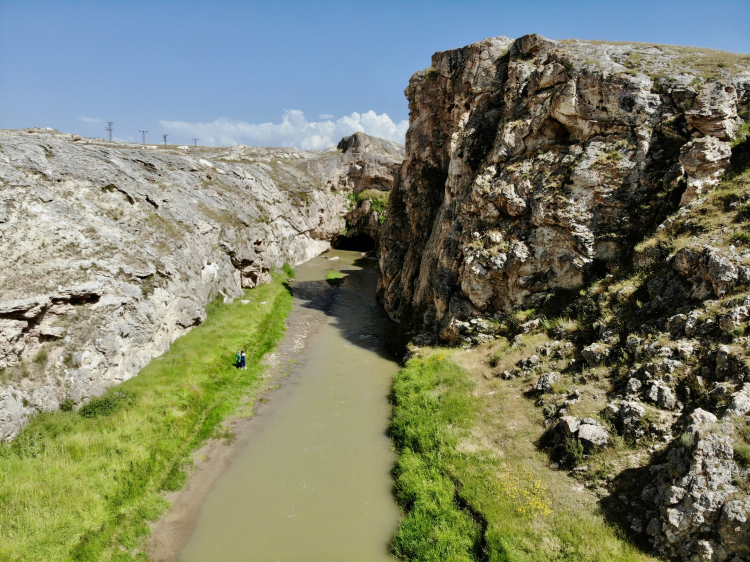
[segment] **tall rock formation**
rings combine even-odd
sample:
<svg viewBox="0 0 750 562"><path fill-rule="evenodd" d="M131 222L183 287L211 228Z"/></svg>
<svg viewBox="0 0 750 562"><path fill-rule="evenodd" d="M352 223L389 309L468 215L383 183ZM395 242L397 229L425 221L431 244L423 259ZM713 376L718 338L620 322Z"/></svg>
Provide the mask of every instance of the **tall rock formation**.
<svg viewBox="0 0 750 562"><path fill-rule="evenodd" d="M357 249L369 249L368 244L375 250L378 246L381 229L386 217L385 204L398 176L404 157L404 147L395 142L370 136L360 131L350 136L343 138L335 148L329 149L315 159L304 161L304 167L308 173L324 178L331 190L346 194L348 201L348 211L344 217L346 226L333 240L334 247Z"/></svg>
<svg viewBox="0 0 750 562"><path fill-rule="evenodd" d="M229 299L243 294L241 290L270 280L270 272L288 262L295 266L330 248L330 240L344 228L348 202L343 187L363 180L367 186L393 182L388 168L379 162L400 161L399 145L371 137L351 145L367 151L367 156L337 152L303 152L295 149L237 146L221 149L147 146L111 143L39 129L0 132L0 439L13 439L30 414L55 408L68 397L77 404L134 375L154 357L164 353L175 339L204 320L206 304L220 294Z"/></svg>
<svg viewBox="0 0 750 562"><path fill-rule="evenodd" d="M406 92L411 110L405 161L387 207L388 219L381 237L379 294L390 316L456 342L471 318L500 316L514 309L543 305L561 291L577 289L607 266L630 257L634 243L679 205L687 205L714 186L729 161L730 142L750 110L750 66L740 55L674 47L550 41L536 34L513 40L503 36L433 55L431 67L412 76Z"/></svg>

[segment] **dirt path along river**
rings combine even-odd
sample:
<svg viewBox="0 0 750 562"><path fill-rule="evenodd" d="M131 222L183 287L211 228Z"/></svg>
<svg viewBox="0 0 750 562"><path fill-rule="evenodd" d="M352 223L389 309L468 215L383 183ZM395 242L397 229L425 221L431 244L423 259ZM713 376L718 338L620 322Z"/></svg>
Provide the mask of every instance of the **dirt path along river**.
<svg viewBox="0 0 750 562"><path fill-rule="evenodd" d="M397 365L384 351L384 340L392 326L375 300L376 270L373 260L360 259L358 252L332 251L299 267L293 286L295 302L289 321L320 322L318 332L309 339L299 365L294 367L268 409L257 418L253 433L208 494L197 517L195 528L179 556L181 562L237 561L280 562L375 562L393 560L388 553L388 544L398 523L398 511L392 496L390 471L395 459L386 431L389 413L388 394ZM327 270L341 271L348 276L336 287L325 280Z"/></svg>

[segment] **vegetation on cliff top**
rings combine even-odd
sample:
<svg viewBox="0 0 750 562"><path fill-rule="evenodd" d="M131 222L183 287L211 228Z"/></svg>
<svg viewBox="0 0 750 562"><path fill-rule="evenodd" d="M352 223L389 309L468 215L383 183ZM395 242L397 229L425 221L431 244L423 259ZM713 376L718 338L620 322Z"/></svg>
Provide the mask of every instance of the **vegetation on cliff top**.
<svg viewBox="0 0 750 562"><path fill-rule="evenodd" d="M249 303L223 304L219 298L210 305L206 322L175 342L167 353L151 362L140 374L79 410L44 413L34 418L13 443L0 445L0 559L8 562L61 560L94 561L149 559L139 549L149 530L148 522L157 518L168 506L160 492L180 489L186 481L191 452L211 437L231 437L219 424L232 414L250 415L262 383L262 357L274 348L284 333L284 320L291 307L291 295L278 274L272 283L245 291ZM247 352L247 370L237 370L232 363L238 348ZM293 271L285 266L286 276L293 276Z"/></svg>

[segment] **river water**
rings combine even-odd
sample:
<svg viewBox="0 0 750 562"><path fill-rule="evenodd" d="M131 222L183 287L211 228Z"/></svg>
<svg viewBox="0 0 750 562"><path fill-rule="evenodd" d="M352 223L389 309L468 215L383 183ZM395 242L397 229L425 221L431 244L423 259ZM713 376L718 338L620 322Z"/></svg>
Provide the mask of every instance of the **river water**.
<svg viewBox="0 0 750 562"><path fill-rule="evenodd" d="M181 562L391 562L387 547L398 523L399 514L391 492L392 481L390 473L396 458L386 432L390 410L387 396L398 365L384 352L384 340L392 326L375 300L377 273L374 260L359 259L360 253L335 250L298 267L293 289L295 297L290 320L322 319L322 328L310 341L305 357L291 372L250 440L215 484L200 511L195 528L179 557ZM326 270L338 270L348 275L342 285L334 286L325 281Z"/></svg>

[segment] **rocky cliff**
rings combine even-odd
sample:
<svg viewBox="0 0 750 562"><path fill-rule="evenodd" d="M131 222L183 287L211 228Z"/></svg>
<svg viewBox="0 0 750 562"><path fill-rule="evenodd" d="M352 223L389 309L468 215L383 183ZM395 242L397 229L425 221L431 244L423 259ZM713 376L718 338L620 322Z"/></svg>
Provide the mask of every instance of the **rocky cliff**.
<svg viewBox="0 0 750 562"><path fill-rule="evenodd" d="M750 60L737 55L673 47L550 41L534 34L514 40L502 36L434 55L431 67L414 75L406 91L410 107L410 128L407 134L406 159L387 209L389 220L383 233L380 294L388 312L396 319L419 317L417 323L449 340L457 341L466 321L544 303L560 291L578 288L606 267L628 259L633 245L679 204L688 203L713 186L729 162L730 142L750 110Z"/></svg>
<svg viewBox="0 0 750 562"><path fill-rule="evenodd" d="M507 392L522 392L544 415L547 432L539 444L550 453L551 467L565 469L598 495L605 513L637 542L675 560L750 561L750 339L746 335L750 313L750 211L750 56L677 47L549 41L533 34L516 40L500 37L434 55L431 67L414 75L406 91L411 112L405 159L389 200L380 249L380 296L391 317L408 325L416 345L447 341L475 348L492 375L508 381ZM493 366L511 353L524 354L512 369L496 370Z"/></svg>
<svg viewBox="0 0 750 562"><path fill-rule="evenodd" d="M385 207L391 190L395 183L404 159L404 147L398 143L374 137L358 132L341 140L337 147L328 150L315 159L305 161L300 164L306 172L325 181L331 190L346 194L348 211L345 216L345 227L333 238L333 245L338 248L358 250L376 250L379 244L380 232L386 218Z"/></svg>
<svg viewBox="0 0 750 562"><path fill-rule="evenodd" d="M270 273L287 262L294 266L330 248L330 240L345 227L348 185L378 186L393 181L379 165L399 158L397 144L369 138L367 156L353 151L302 152L295 149L236 146L222 149L131 145L87 139L46 130L0 131L0 406L0 439L12 439L30 414L55 408L68 398L75 404L137 374L152 358L166 351L175 339L205 318L205 305L217 296L238 297L243 289L270 280Z"/></svg>

